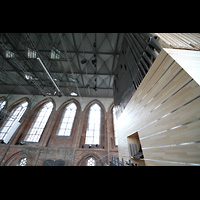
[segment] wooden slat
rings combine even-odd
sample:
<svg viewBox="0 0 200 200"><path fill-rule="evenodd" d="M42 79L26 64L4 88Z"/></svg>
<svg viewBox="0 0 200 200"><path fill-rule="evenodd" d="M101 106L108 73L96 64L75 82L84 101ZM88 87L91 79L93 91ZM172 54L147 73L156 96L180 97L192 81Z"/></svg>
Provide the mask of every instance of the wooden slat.
<svg viewBox="0 0 200 200"><path fill-rule="evenodd" d="M140 96L142 96L142 98L140 97L141 98L137 98L135 102L138 102L144 98L145 98L146 93L147 93L160 77L167 69L173 62L173 59L172 58L168 56L163 62L158 69L153 75L149 81L148 82L146 86L146 88L145 86L140 94Z"/></svg>
<svg viewBox="0 0 200 200"><path fill-rule="evenodd" d="M192 52L194 51L184 50L179 50L167 49L163 49L170 55L191 77L200 85L200 67L199 69L200 63L200 51Z"/></svg>
<svg viewBox="0 0 200 200"><path fill-rule="evenodd" d="M196 143L192 144L168 147L155 148L159 146L172 145L177 145L184 143L200 141L200 105L200 87L176 60L180 60L181 56L190 58L191 66L194 66L193 62L198 61L200 54L194 51L167 50L163 49L157 59L154 63L136 92L135 93L119 118L117 122L117 129L119 141L119 156L129 156L127 137L133 133L138 132L144 155L144 158L158 160L162 160L154 162L146 161L146 164L150 163L159 164L163 161L194 163L200 163L200 153L195 153L200 148ZM169 55L163 52L169 52ZM170 148L175 150L173 152Z"/></svg>
<svg viewBox="0 0 200 200"><path fill-rule="evenodd" d="M199 121L195 121L187 125L184 125L178 128L169 130L167 131L145 139L141 140L143 148L144 147L157 146L158 144L161 145L166 145L184 143L191 142L200 141L200 136L199 132L200 128L200 121L198 120ZM189 135L187 134L190 133ZM159 133L158 131L157 133Z"/></svg>
<svg viewBox="0 0 200 200"><path fill-rule="evenodd" d="M195 120L198 118L200 118L200 110L199 108L200 98L195 101L185 106L179 110L171 114L166 117L160 119L160 120L153 124L143 129L138 132L140 137L144 137L152 134L158 132L174 127L181 125L190 121ZM156 118L160 115L158 114L155 118ZM163 116L162 114L161 116Z"/></svg>
<svg viewBox="0 0 200 200"><path fill-rule="evenodd" d="M181 49L196 50L200 50L200 34L198 33L156 33L152 34L155 35L159 37L158 43L159 42L163 48L168 48Z"/></svg>
<svg viewBox="0 0 200 200"><path fill-rule="evenodd" d="M175 92L180 88L187 82L191 79L186 73L182 72L185 76L181 76L181 78L186 78L181 80L181 82L175 79L174 78L174 82L171 83L174 84L178 83L178 85L179 86L173 87L171 85L163 91L162 92L164 93L163 97L157 96L146 108L142 107L146 104L136 104L138 105L134 107L134 110L128 109L130 110L126 110L126 113L123 113L130 116L127 120L126 118L126 124L130 121L132 121L131 127L132 126L136 129L146 125L147 124L153 121L166 114L179 106L179 101L185 98L185 101L182 101L182 105L188 101L192 99L190 98L194 98L194 96L191 96L192 92L187 94L186 92L184 96L180 96L176 102L177 102L176 107L172 107L171 103L175 103L174 99L176 99L176 95L168 104L167 102L158 108L155 114L155 110L151 115L151 117L145 115L149 112L155 107L159 105L161 103L168 97ZM184 92L190 89L196 83L193 81L194 83L189 84L186 88L182 93L184 94ZM156 86L156 90L152 90L150 91L154 94L152 95L150 94L149 93L150 98L147 98L147 100L151 99L153 95L157 94L156 93L156 91L159 91ZM167 93L167 90L172 89L174 88L174 90L171 90L170 93ZM157 85L160 86L164 86L158 82ZM130 129L130 125L126 127ZM159 103L155 104L154 103L155 101ZM175 68L171 68L175 70L178 70ZM179 83L183 82L180 86ZM141 118L140 116L145 116ZM168 71L170 72L169 75L172 71ZM189 78L187 80L186 76L187 77ZM199 92L199 86L197 89L198 89ZM133 122L132 118L133 119L135 120ZM153 106L150 105L154 104L153 105ZM164 107L165 109L162 108ZM125 130L120 130L123 131Z"/></svg>
<svg viewBox="0 0 200 200"><path fill-rule="evenodd" d="M179 162L194 163L200 163L200 143L196 143L196 144L187 145L173 146L169 147L165 147L150 149L144 149L143 152L145 156L146 157L150 159L160 160L169 161Z"/></svg>
<svg viewBox="0 0 200 200"><path fill-rule="evenodd" d="M141 83L139 87L140 87L140 90L136 90L136 93L135 91L133 98L132 96L132 101L134 101L140 96L142 91L148 83L151 78L157 69L160 65L163 60L164 60L167 55L166 51L162 50L161 51L159 55L156 59L153 64L154 67L150 67L152 68L150 69L145 77Z"/></svg>

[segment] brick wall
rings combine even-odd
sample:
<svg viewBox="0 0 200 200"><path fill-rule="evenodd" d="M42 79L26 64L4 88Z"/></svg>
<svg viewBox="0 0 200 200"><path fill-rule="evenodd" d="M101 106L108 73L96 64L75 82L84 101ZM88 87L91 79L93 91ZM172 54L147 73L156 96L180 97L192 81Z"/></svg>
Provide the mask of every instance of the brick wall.
<svg viewBox="0 0 200 200"><path fill-rule="evenodd" d="M57 99L57 97L47 98L36 97L37 101L28 107L28 111L24 115L21 120L21 124L12 137L8 144L0 144L0 165L7 166L14 166L18 165L20 159L27 156L27 166L42 166L45 160L64 160L66 166L81 166L86 165L87 159L92 156L96 161L96 165L101 166L106 162L107 164L113 155L118 156L118 147L114 145L114 134L112 114L113 99L97 98L99 99L87 98L83 98L82 102L77 98L71 98L67 100L64 98ZM20 142L24 141L24 139L41 106L48 101L52 101L54 107L41 137L38 143L26 143L20 146ZM93 145L90 149L89 146L84 144L90 106L97 102L101 107L101 142L99 146ZM71 134L71 136L57 136L56 133L65 108L70 102L74 102L77 106L77 110ZM8 110L12 110L15 106L27 97L16 95L15 98L15 102L12 98L12 103L8 102ZM2 126L1 122L0 126Z"/></svg>

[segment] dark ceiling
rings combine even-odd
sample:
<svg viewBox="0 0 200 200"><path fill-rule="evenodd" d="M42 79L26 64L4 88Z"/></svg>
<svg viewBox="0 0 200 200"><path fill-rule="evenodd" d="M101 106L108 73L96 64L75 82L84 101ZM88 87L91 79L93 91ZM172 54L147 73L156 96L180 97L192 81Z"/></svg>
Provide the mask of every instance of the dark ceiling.
<svg viewBox="0 0 200 200"><path fill-rule="evenodd" d="M113 89L114 71L117 66L122 43L124 35L123 33L0 33L0 94L26 94L30 95L61 96L72 96L75 92L78 96L87 97L113 97Z"/></svg>

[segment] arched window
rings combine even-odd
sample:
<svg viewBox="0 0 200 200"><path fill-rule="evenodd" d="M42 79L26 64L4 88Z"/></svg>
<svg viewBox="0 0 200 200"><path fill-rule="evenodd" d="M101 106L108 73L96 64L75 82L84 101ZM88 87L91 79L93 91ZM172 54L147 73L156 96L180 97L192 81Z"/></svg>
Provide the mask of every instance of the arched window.
<svg viewBox="0 0 200 200"><path fill-rule="evenodd" d="M86 134L85 144L99 144L100 142L101 120L101 107L96 103L90 107L89 114L88 123L87 127Z"/></svg>
<svg viewBox="0 0 200 200"><path fill-rule="evenodd" d="M77 107L75 103L69 103L71 104L67 105L64 112L60 123L59 126L57 134L59 136L70 136L71 134L72 129L74 120L75 118Z"/></svg>
<svg viewBox="0 0 200 200"><path fill-rule="evenodd" d="M40 138L48 120L53 108L53 104L52 102L48 102L44 104L37 114L37 115L30 128L26 136L24 141L29 142L38 142Z"/></svg>
<svg viewBox="0 0 200 200"><path fill-rule="evenodd" d="M12 111L5 122L4 123L0 130L0 139L4 139L7 135L13 126L17 123L16 121L18 121L19 122L21 118L25 112L27 108L28 104L28 102L27 101L23 101L23 102L16 106ZM16 128L18 127L17 125Z"/></svg>
<svg viewBox="0 0 200 200"><path fill-rule="evenodd" d="M115 111L116 113L115 108L114 106L112 110L113 110L113 123L114 133L115 141L115 145L118 145L118 141L116 127L116 116Z"/></svg>
<svg viewBox="0 0 200 200"><path fill-rule="evenodd" d="M27 163L27 157L24 157L22 158L18 161L17 166L25 166Z"/></svg>
<svg viewBox="0 0 200 200"><path fill-rule="evenodd" d="M91 157L87 160L87 166L95 166L96 164L95 159Z"/></svg>

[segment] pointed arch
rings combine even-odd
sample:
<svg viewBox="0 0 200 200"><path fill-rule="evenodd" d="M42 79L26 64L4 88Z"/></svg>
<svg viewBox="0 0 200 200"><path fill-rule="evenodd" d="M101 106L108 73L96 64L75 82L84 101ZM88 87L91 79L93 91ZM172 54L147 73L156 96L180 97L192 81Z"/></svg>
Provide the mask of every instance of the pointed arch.
<svg viewBox="0 0 200 200"><path fill-rule="evenodd" d="M104 106L99 100L95 99L93 100L87 104L85 108L84 107L84 112L86 112L90 107L92 105L96 103L102 108L102 112L105 112L105 107Z"/></svg>
<svg viewBox="0 0 200 200"><path fill-rule="evenodd" d="M2 165L5 166L17 166L20 160L20 159L25 158L27 158L27 162L28 161L26 165L30 165L29 164L31 161L32 157L30 153L25 150L23 150L15 153L6 160Z"/></svg>
<svg viewBox="0 0 200 200"><path fill-rule="evenodd" d="M65 109L62 115L62 117L59 124L57 132L58 137L59 136L70 136L72 131L73 123L74 125L74 120L76 115L77 107L75 103L73 102L70 103L65 106Z"/></svg>
<svg viewBox="0 0 200 200"><path fill-rule="evenodd" d="M91 105L89 111L88 123L87 124L86 135L85 144L94 145L99 145L100 143L101 125L101 107L96 103L95 103Z"/></svg>
<svg viewBox="0 0 200 200"><path fill-rule="evenodd" d="M62 103L62 106L61 104L57 111L59 112L57 113L63 112L65 108L68 104L72 103L72 102L76 104L77 108L77 110L81 110L81 106L79 102L80 101L75 100L77 99L72 98L68 100L66 102Z"/></svg>
<svg viewBox="0 0 200 200"><path fill-rule="evenodd" d="M90 144L95 146L95 148L105 148L106 141L105 132L105 109L104 105L98 100L96 99L88 103L83 112L84 112L84 119L82 133L84 134L82 134L80 139L80 143L79 147L83 148L85 146L90 145L88 144L92 141L92 144ZM100 115L99 126L98 126L100 130L99 134L100 135L95 138L94 135L95 130L96 129L90 128L94 130L92 130L88 132L88 129L90 129L88 126L89 121L90 117L90 108L95 104L99 106L100 108ZM90 138L88 142L88 138L86 141L86 133L88 133L92 136L89 136L93 138L92 139L91 141ZM99 139L96 138L99 137ZM88 137L88 134L87 135Z"/></svg>
<svg viewBox="0 0 200 200"><path fill-rule="evenodd" d="M19 126L22 118L25 114L27 110L29 104L28 101L30 99L26 98L22 98L11 105L8 109L9 114L2 125L0 129L0 139L2 140L6 140L6 144L9 141L15 132L16 130Z"/></svg>
<svg viewBox="0 0 200 200"><path fill-rule="evenodd" d="M58 113L54 124L54 131L52 131L56 133L56 135L60 135L58 133L61 126L64 115L67 114L66 111L68 110L66 110L70 104L74 104L76 106L76 110L75 114L73 111L73 115L75 116L71 116L71 118L75 118L70 120L69 120L71 124L72 120L73 122L71 127L68 127L68 131L69 130L71 129L70 134L71 135L73 131L75 122L77 119L77 117L81 110L81 106L79 102L76 99L72 98L65 102L58 108L57 113ZM70 112L69 114L68 112L69 116L68 114L66 117L70 117ZM66 126L67 124L68 120L67 122L66 120ZM63 130L64 128L64 123L63 125ZM68 134L67 136L69 136Z"/></svg>
<svg viewBox="0 0 200 200"><path fill-rule="evenodd" d="M55 103L53 99L51 98L47 98L45 99L44 99L35 105L29 114L27 122L22 131L23 131L23 135L20 137L20 141L31 142L37 143L41 142L41 138L44 138L41 136L45 135L45 139L47 138L49 130L47 133L46 129L48 129L50 121L52 121L50 119L52 115L53 111L55 111ZM44 144L44 142L46 141L42 140Z"/></svg>
<svg viewBox="0 0 200 200"><path fill-rule="evenodd" d="M39 142L41 136L43 132L48 120L53 109L53 104L50 100L49 102L44 103L41 107L37 114L35 119L31 125L31 126L24 140L26 142Z"/></svg>
<svg viewBox="0 0 200 200"><path fill-rule="evenodd" d="M62 103L55 113L54 121L53 124L53 128L51 132L50 136L48 139L47 146L57 145L64 146L72 147L76 146L76 140L78 132L79 122L79 117L81 113L81 107L80 103L76 99L72 98L66 101L67 102ZM74 117L73 126L72 124L70 135L69 134L67 135L63 134L58 135L58 132L62 122L62 120L66 110L66 107L70 105L72 103L74 103L76 106L77 107L75 116ZM63 123L63 130L66 124L64 124ZM71 127L67 127L68 131L70 128Z"/></svg>
<svg viewBox="0 0 200 200"><path fill-rule="evenodd" d="M93 158L95 161L95 166L103 166L104 163L103 162L100 156L97 154L93 152L94 153L85 153L85 155L83 155L81 159L76 163L75 162L75 166L87 166L87 161L91 158Z"/></svg>

